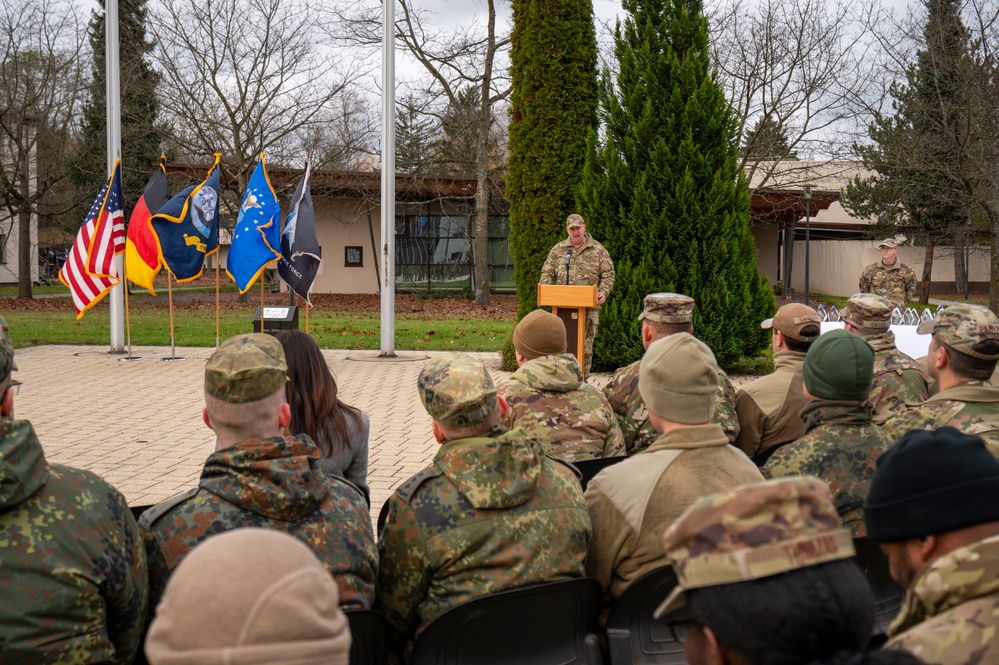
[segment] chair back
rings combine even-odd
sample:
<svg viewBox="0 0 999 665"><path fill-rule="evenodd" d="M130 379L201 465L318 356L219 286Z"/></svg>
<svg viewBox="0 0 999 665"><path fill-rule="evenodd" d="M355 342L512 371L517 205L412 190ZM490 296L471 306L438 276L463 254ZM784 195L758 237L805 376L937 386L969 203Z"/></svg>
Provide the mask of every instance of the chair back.
<svg viewBox="0 0 999 665"><path fill-rule="evenodd" d="M352 638L349 661L350 665L383 665L387 663L389 638L388 625L384 617L375 610L350 610L345 612L350 629Z"/></svg>
<svg viewBox="0 0 999 665"><path fill-rule="evenodd" d="M591 577L522 587L492 594L466 602L446 612L431 623L419 637L414 647L411 665L507 665L513 663L520 665L601 665L602 661L595 629L602 595L601 585Z"/></svg>
<svg viewBox="0 0 999 665"><path fill-rule="evenodd" d="M675 640L668 624L669 616L657 620L653 618L653 612L665 599L677 584L677 577L669 565L648 573L629 586L615 602L611 608L607 623L607 642L611 665L646 664L685 664L684 646Z"/></svg>
<svg viewBox="0 0 999 665"><path fill-rule="evenodd" d="M856 555L854 560L864 573L875 597L875 622L873 644L878 646L885 641L885 632L901 608L904 597L904 591L891 577L887 558L877 545L864 538L854 540Z"/></svg>
<svg viewBox="0 0 999 665"><path fill-rule="evenodd" d="M582 489L585 490L590 480L602 470L607 467L627 459L627 456L616 456L614 457L600 458L587 460L573 461L572 465L580 472Z"/></svg>

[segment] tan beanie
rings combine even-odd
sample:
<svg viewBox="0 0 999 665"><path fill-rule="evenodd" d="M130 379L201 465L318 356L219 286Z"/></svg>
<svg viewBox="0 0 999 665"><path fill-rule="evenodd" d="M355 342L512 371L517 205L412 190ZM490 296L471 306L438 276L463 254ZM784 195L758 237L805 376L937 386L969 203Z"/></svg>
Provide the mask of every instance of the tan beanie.
<svg viewBox="0 0 999 665"><path fill-rule="evenodd" d="M566 353L566 334L565 325L559 317L541 309L537 309L525 316L517 325L514 331L514 345L517 352L528 360L547 355Z"/></svg>
<svg viewBox="0 0 999 665"><path fill-rule="evenodd" d="M650 412L674 422L692 425L708 423L713 418L718 384L718 368L713 352L704 343L687 333L677 333L653 342L648 348L640 363L639 380L639 393Z"/></svg>
<svg viewBox="0 0 999 665"><path fill-rule="evenodd" d="M330 574L305 544L282 532L257 528L242 528L211 537L195 548L171 575L146 639L145 650L150 665L314 665L325 664L348 665L351 637L346 617L338 606L338 588Z"/></svg>

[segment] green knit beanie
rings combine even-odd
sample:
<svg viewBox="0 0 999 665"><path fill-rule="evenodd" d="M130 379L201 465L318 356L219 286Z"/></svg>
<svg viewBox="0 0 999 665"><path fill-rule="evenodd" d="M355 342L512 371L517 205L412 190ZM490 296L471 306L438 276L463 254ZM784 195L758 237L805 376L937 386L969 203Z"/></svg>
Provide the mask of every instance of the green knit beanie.
<svg viewBox="0 0 999 665"><path fill-rule="evenodd" d="M821 335L809 348L803 367L803 377L806 388L813 397L827 400L860 401L866 400L869 394L873 375L874 352L868 343L859 336L842 329L838 329Z"/></svg>

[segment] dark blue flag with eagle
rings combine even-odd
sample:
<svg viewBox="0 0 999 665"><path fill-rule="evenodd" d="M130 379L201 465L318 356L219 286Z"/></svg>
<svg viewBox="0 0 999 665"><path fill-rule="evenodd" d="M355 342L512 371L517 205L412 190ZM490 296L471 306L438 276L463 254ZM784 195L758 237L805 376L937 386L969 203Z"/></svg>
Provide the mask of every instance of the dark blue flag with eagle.
<svg viewBox="0 0 999 665"><path fill-rule="evenodd" d="M178 282L191 281L200 277L203 271L205 257L218 251L219 219L220 154L215 154L215 162L206 179L200 184L187 187L172 198L149 220L157 241L160 256L163 263Z"/></svg>

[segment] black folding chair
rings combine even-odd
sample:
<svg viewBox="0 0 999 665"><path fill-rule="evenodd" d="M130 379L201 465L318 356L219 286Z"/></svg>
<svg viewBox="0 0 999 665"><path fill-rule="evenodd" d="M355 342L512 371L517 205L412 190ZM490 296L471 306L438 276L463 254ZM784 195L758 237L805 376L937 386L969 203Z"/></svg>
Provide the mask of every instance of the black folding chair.
<svg viewBox="0 0 999 665"><path fill-rule="evenodd" d="M600 583L590 577L547 583L500 592L472 600L450 610L433 621L416 641L411 661L412 665L547 665L601 665L601 655L595 630L602 592Z"/></svg>
<svg viewBox="0 0 999 665"><path fill-rule="evenodd" d="M677 578L671 567L666 566L647 573L627 588L611 607L606 626L607 642L611 665L676 664L685 664L684 645L676 641L669 627L668 616L658 620L653 618L654 611L665 599L677 584Z"/></svg>
<svg viewBox="0 0 999 665"><path fill-rule="evenodd" d="M350 610L345 612L350 628L352 639L349 661L350 665L384 665L388 659L388 648L389 638L387 622L381 614L373 610Z"/></svg>
<svg viewBox="0 0 999 665"><path fill-rule="evenodd" d="M611 457L577 461L571 462L581 474L581 484L584 491L590 480L598 474L603 469L626 459L626 456Z"/></svg>
<svg viewBox="0 0 999 665"><path fill-rule="evenodd" d="M877 544L862 538L853 541L857 553L854 560L863 572L874 594L875 600L875 624L871 646L879 646L886 641L885 632L900 610L904 597L904 591L891 577L887 558Z"/></svg>

